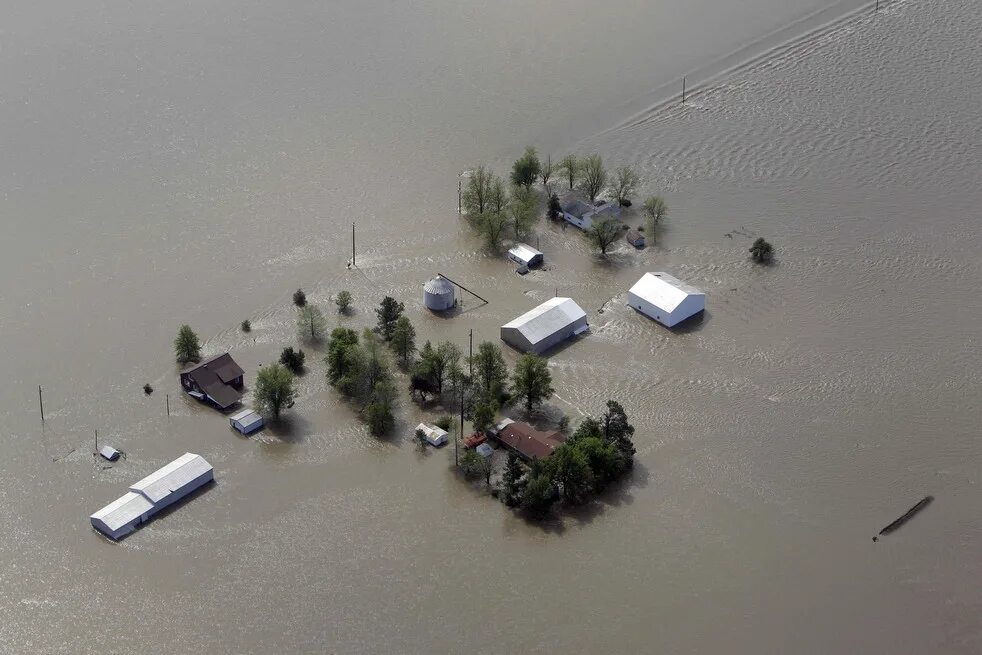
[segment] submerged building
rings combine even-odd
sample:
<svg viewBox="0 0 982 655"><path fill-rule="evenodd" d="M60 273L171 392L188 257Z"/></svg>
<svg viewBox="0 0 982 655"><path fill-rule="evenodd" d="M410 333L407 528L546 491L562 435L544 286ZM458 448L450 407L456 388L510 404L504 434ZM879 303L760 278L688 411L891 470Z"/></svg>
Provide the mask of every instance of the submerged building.
<svg viewBox="0 0 982 655"><path fill-rule="evenodd" d="M198 400L210 402L221 409L225 409L239 402L243 394L243 381L244 371L232 358L227 352L190 367L181 372L180 379L182 386L187 393Z"/></svg>
<svg viewBox="0 0 982 655"><path fill-rule="evenodd" d="M544 260L544 256L542 252L524 243L518 243L508 250L507 257L519 265L523 265L529 268L534 268L541 265Z"/></svg>
<svg viewBox="0 0 982 655"><path fill-rule="evenodd" d="M185 454L132 485L127 493L90 516L91 525L107 536L116 540L134 531L139 524L147 521L156 513L183 498L214 479L212 466L201 456L193 453Z"/></svg>
<svg viewBox="0 0 982 655"><path fill-rule="evenodd" d="M500 338L515 348L524 352L540 354L568 339L583 332L589 328L585 311L570 298L556 297L545 302L501 327Z"/></svg>
<svg viewBox="0 0 982 655"><path fill-rule="evenodd" d="M633 308L668 327L671 327L705 310L705 293L679 280L670 274L662 272L648 272L628 291L628 304Z"/></svg>
<svg viewBox="0 0 982 655"><path fill-rule="evenodd" d="M424 305L432 311L446 311L453 308L456 303L454 284L442 276L438 275L424 284Z"/></svg>

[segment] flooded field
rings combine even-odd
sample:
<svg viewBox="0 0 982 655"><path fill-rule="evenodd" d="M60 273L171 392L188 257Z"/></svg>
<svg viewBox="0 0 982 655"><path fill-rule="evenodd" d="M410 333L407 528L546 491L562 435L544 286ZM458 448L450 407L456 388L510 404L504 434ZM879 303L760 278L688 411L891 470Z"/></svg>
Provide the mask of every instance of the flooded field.
<svg viewBox="0 0 982 655"><path fill-rule="evenodd" d="M872 15L824 2L613 2L603 13L574 2L362 6L352 2L279 6L137 7L11 9L0 68L7 83L0 109L0 215L7 237L0 242L0 369L7 373L0 397L0 652L510 652L973 653L982 649L980 531L982 318L979 211L982 201L982 6L966 0L898 0ZM421 340L498 341L498 326L557 293L573 297L589 314L591 333L549 357L556 393L548 405L575 420L616 398L636 425L637 465L631 478L595 503L535 526L454 475L452 449L422 453L407 438L423 413L404 396L393 437L374 439L312 365L286 425L251 438L235 437L223 416L181 396L170 345L180 323L192 323L210 354L230 350L248 374L296 341L290 294L300 285L325 309L340 288L353 292L355 313L337 321L358 328L374 323L373 306L387 293L403 301ZM623 242L602 260L579 233L541 221L536 228L548 268L520 278L504 258L488 256L456 211L456 175L480 159L503 172L529 142L552 154L600 152L610 165L637 165L648 193L664 194L671 211L651 247L638 252ZM115 545L95 534L86 518L135 481L189 449L214 464L217 484ZM626 289L646 270L666 270L708 292L704 320L671 333L626 306ZM439 271L488 298L448 320L424 311L420 285ZM871 537L928 493L935 501L900 530L873 543ZM684 106L661 104L664 88L692 71L697 85ZM112 466L92 462L94 430L129 456ZM746 251L757 235L776 244L774 266L753 266ZM346 269L352 221L358 223L358 267ZM38 416L37 385L44 385L45 423Z"/></svg>

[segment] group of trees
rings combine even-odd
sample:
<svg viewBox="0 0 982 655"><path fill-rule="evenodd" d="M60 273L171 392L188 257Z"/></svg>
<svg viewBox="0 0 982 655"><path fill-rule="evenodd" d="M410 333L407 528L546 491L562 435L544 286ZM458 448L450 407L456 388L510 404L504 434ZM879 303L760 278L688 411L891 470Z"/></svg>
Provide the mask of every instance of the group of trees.
<svg viewBox="0 0 982 655"><path fill-rule="evenodd" d="M365 329L360 337L356 331L350 328L338 327L333 330L329 338L326 358L328 383L360 406L361 414L373 435L383 435L392 427L394 420L393 411L396 395L389 358L382 337L373 330Z"/></svg>
<svg viewBox="0 0 982 655"><path fill-rule="evenodd" d="M469 176L463 195L463 205L473 225L484 238L489 250L496 251L500 249L502 241L509 232L517 239L527 239L531 232L539 213L539 200L531 186L541 173L541 165L534 150L530 147L516 164L511 177L514 186L509 190L501 178L484 166L478 166Z"/></svg>
<svg viewBox="0 0 982 655"><path fill-rule="evenodd" d="M581 422L574 434L544 461L534 460L527 471L514 454L510 455L503 474L501 494L502 499L508 506L520 506L534 516L540 517L546 514L554 503L559 500L571 504L580 504L629 471L633 465L635 450L632 439L635 429L629 422L622 406L610 399L605 413L598 419L589 416Z"/></svg>

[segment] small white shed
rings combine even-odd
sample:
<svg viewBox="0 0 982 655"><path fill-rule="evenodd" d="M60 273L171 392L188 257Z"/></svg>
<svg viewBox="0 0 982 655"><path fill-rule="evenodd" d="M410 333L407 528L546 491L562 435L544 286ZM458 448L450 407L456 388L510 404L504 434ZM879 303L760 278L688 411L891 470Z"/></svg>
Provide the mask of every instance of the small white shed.
<svg viewBox="0 0 982 655"><path fill-rule="evenodd" d="M679 280L670 274L662 272L648 272L628 291L628 303L631 307L668 327L672 327L685 320L705 310L705 293Z"/></svg>
<svg viewBox="0 0 982 655"><path fill-rule="evenodd" d="M425 436L427 442L434 447L438 447L448 443L449 437L449 433L437 426L422 423L417 426L416 430L422 432Z"/></svg>
<svg viewBox="0 0 982 655"><path fill-rule="evenodd" d="M529 268L533 268L543 263L544 257L542 252L524 243L518 243L508 250L507 257L519 265L523 265Z"/></svg>
<svg viewBox="0 0 982 655"><path fill-rule="evenodd" d="M105 459L109 461L115 461L121 456L121 452L115 448L108 445L103 445L99 450L99 454Z"/></svg>
<svg viewBox="0 0 982 655"><path fill-rule="evenodd" d="M432 311L445 311L453 308L456 305L454 284L442 276L438 275L424 284L424 303L426 307Z"/></svg>
<svg viewBox="0 0 982 655"><path fill-rule="evenodd" d="M230 426L242 434L247 435L262 428L264 424L262 417L252 409L247 408L229 417Z"/></svg>

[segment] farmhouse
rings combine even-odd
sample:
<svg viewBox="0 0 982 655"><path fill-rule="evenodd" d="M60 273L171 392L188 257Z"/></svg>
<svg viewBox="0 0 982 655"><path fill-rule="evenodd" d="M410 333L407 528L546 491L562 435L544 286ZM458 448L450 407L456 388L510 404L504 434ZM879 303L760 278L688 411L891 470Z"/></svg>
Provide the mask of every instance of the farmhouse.
<svg viewBox="0 0 982 655"><path fill-rule="evenodd" d="M633 308L668 327L672 327L705 309L705 293L664 272L648 272L628 291L628 304Z"/></svg>
<svg viewBox="0 0 982 655"><path fill-rule="evenodd" d="M541 354L565 340L581 333L589 328L586 312L570 298L554 297L501 327L501 339L520 351Z"/></svg>
<svg viewBox="0 0 982 655"><path fill-rule="evenodd" d="M188 394L200 400L209 401L221 409L225 409L240 401L242 395L243 379L244 371L231 357L229 353L225 353L198 364L194 365L181 372L180 377L182 386Z"/></svg>
<svg viewBox="0 0 982 655"><path fill-rule="evenodd" d="M180 457L131 486L127 493L90 516L91 525L115 541L134 531L139 524L145 522L159 511L185 497L200 487L214 479L212 466L198 454L186 453Z"/></svg>
<svg viewBox="0 0 982 655"><path fill-rule="evenodd" d="M618 217L620 213L619 206L615 203L592 204L579 198L574 198L562 205L562 216L567 222L583 230L590 230L595 220Z"/></svg>
<svg viewBox="0 0 982 655"><path fill-rule="evenodd" d="M526 460L537 459L544 459L551 455L554 450L565 441L565 437L561 432L555 431L548 432L540 431L525 423L510 421L506 423L503 421L503 426L497 430L497 439L504 446Z"/></svg>
<svg viewBox="0 0 982 655"><path fill-rule="evenodd" d="M524 243L518 243L508 251L508 258L520 265L523 265L529 268L533 268L542 264L544 258L542 252Z"/></svg>

